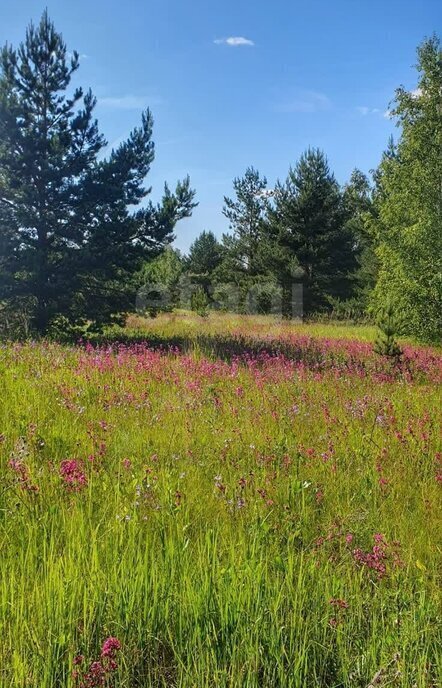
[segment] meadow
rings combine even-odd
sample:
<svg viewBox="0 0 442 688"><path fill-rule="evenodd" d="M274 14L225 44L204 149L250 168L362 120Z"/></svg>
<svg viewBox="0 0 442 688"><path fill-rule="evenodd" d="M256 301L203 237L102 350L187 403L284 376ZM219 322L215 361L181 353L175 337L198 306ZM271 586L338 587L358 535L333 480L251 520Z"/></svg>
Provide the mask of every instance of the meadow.
<svg viewBox="0 0 442 688"><path fill-rule="evenodd" d="M95 686L209 688L375 688L435 688L442 684L441 566L442 540L441 351L403 342L403 362L397 366L373 352L374 328L326 324L295 325L259 317L171 314L149 321L133 317L126 328L109 334L108 340L66 345L44 341L0 345L0 688L91 688Z"/></svg>

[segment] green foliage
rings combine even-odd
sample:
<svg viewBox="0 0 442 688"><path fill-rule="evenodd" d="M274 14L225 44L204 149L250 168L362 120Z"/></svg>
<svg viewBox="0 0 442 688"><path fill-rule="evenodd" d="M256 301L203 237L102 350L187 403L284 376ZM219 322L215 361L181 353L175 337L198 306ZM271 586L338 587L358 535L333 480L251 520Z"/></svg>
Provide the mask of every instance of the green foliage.
<svg viewBox="0 0 442 688"><path fill-rule="evenodd" d="M161 254L151 261L146 263L143 267L138 278L139 286L139 296L143 297L137 300L138 310L142 312L146 310L152 318L162 311L169 311L178 305L180 292L180 280L183 273L184 266L184 262L179 251L168 246ZM150 291L150 300L148 297L148 291ZM145 302L143 308L143 298Z"/></svg>
<svg viewBox="0 0 442 688"><path fill-rule="evenodd" d="M372 301L373 311L391 300L404 316L405 332L424 340L440 342L442 327L442 169L441 161L442 139L441 115L442 111L442 60L439 40L434 36L422 44L418 50L418 88L412 93L400 87L396 93L396 102L390 114L397 119L402 132L396 145L391 144L382 161L376 177L375 211L371 226L377 245L376 253L379 263L379 277Z"/></svg>
<svg viewBox="0 0 442 688"><path fill-rule="evenodd" d="M13 301L5 301L0 304L0 340L14 340L27 339L30 334L30 326L31 317L35 304L33 300L25 297L18 299L18 298Z"/></svg>
<svg viewBox="0 0 442 688"><path fill-rule="evenodd" d="M360 170L356 169L352 172L349 182L343 188L343 201L347 219L346 227L353 237L354 247L357 263L354 275L354 281L352 290L354 294L350 300L356 305L356 310L363 314L368 308L370 299L378 277L378 262L375 251L374 239L369 230L369 223L373 209L373 202L372 198L373 190L367 177Z"/></svg>
<svg viewBox="0 0 442 688"><path fill-rule="evenodd" d="M191 296L191 309L195 312L200 316L204 318L208 317L209 313L208 308L208 298L204 289L199 285L193 292Z"/></svg>
<svg viewBox="0 0 442 688"><path fill-rule="evenodd" d="M267 190L267 179L261 176L255 168L249 167L242 178L235 178L233 184L235 195L234 199L224 197L224 204L223 213L228 220L231 234L222 237L226 255L224 260L217 271L217 276L220 281L234 282L238 284L249 283L251 278L263 273L263 251L265 247L265 221L269 206L269 198Z"/></svg>
<svg viewBox="0 0 442 688"><path fill-rule="evenodd" d="M215 272L216 280L221 283L230 283L240 288L239 308L248 310L246 302L254 300L253 293L272 283L273 296L267 302L278 299L280 312L293 315L293 287L300 282L303 286L304 312L308 315L319 310L329 310L331 298L351 298L357 278L358 258L369 241L367 237L362 238L362 215L367 209L368 183L361 173L355 173L346 193L342 194L322 151L309 149L289 172L286 182L277 184L276 189L270 192L267 188L267 180L252 168L248 169L243 178L234 180L235 200L225 199L224 213L229 220L232 233L223 237L225 258ZM263 302L257 310L267 309ZM357 239L357 228L361 236Z"/></svg>
<svg viewBox="0 0 442 688"><path fill-rule="evenodd" d="M51 320L46 335L47 338L64 344L73 343L77 343L91 334L97 334L101 330L89 326L86 324L80 324L72 322L66 317L62 315L58 315Z"/></svg>
<svg viewBox="0 0 442 688"><path fill-rule="evenodd" d="M275 195L275 204L270 216L271 231L277 238L280 250L275 270L287 283L293 282L292 267L295 261L304 289L304 311L307 315L315 311L328 309L330 297L339 298L350 296L352 287L352 276L357 264L353 232L348 222L340 188L331 172L325 155L319 150L309 149L290 171L284 184L278 183Z"/></svg>
<svg viewBox="0 0 442 688"><path fill-rule="evenodd" d="M227 282L220 282L213 285L212 298L216 309L224 313L239 313L243 311L242 302L240 296L240 292L237 285Z"/></svg>
<svg viewBox="0 0 442 688"><path fill-rule="evenodd" d="M401 334L402 326L402 322L398 317L394 310L392 304L388 304L380 313L378 321L378 325L380 332L377 337L374 346L374 351L380 355L389 358L395 365L400 362L403 352L397 341L397 337Z"/></svg>
<svg viewBox="0 0 442 688"><path fill-rule="evenodd" d="M185 265L188 277L193 284L197 284L203 288L209 300L213 302L214 276L222 261L224 256L224 248L212 232L203 231L190 246L189 253L185 261Z"/></svg>
<svg viewBox="0 0 442 688"><path fill-rule="evenodd" d="M194 241L191 245L186 260L186 268L192 274L197 276L202 275L206 275L210 277L221 261L223 257L223 247L212 232L203 231Z"/></svg>
<svg viewBox="0 0 442 688"><path fill-rule="evenodd" d="M245 305L245 312L253 314L273 314L280 315L282 311L282 289L275 279L263 277L255 280L248 290L247 299Z"/></svg>
<svg viewBox="0 0 442 688"><path fill-rule="evenodd" d="M25 41L17 50L5 45L0 58L0 300L12 304L25 297L32 303L31 322L36 331L46 333L52 320L61 315L73 323L93 322L97 327L113 320L126 310L133 310L136 289L134 276L145 260L158 254L173 238L173 230L177 221L191 214L194 195L188 179L178 183L174 194L166 184L161 204L145 203L150 190L143 185L154 158L152 131L153 121L149 110L143 113L140 126L134 129L130 136L106 157L102 157L105 141L94 118L96 100L90 91L83 93L82 88L70 89L72 77L80 65L77 52L69 54L63 40L45 12L39 25L28 27Z"/></svg>
<svg viewBox="0 0 442 688"><path fill-rule="evenodd" d="M223 211L231 229L220 244L212 232L203 232L193 243L184 262L175 251L163 251L173 241L176 222L190 215L196 204L188 177L172 192L166 183L161 203L153 205L145 181L154 158L151 111L142 112L141 123L120 146L104 157L105 141L94 117L95 97L71 85L80 64L77 52L70 53L45 11L38 26L29 25L24 43L16 50L7 44L0 55L0 334L5 337L21 334L99 331L107 324L122 323L135 306L151 315L174 307L183 293L185 305L200 301L199 288L212 305L241 312L277 312L293 316L293 286L302 284L304 314L308 317L332 314L361 319L367 312L372 317L392 303L404 316L404 333L425 340L439 342L442 330L442 176L440 158L442 147L442 54L437 36L425 41L418 49L419 87L411 92L399 87L391 113L402 130L397 144L391 142L374 177L374 189L364 174L355 169L347 185L340 188L322 151L309 148L289 171L286 180L269 191L266 178L252 167L233 181L234 198L225 198Z"/></svg>
<svg viewBox="0 0 442 688"><path fill-rule="evenodd" d="M183 270L183 260L179 251L169 246L160 255L153 260L146 263L141 270L140 281L147 281L155 283L161 283L167 286L173 287L177 285Z"/></svg>

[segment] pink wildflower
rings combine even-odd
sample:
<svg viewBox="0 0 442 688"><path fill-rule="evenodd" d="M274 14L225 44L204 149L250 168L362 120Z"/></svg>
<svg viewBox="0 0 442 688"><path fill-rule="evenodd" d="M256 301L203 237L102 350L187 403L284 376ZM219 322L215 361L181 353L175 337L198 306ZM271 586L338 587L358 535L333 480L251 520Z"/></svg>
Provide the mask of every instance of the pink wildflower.
<svg viewBox="0 0 442 688"><path fill-rule="evenodd" d="M103 657L114 657L115 653L121 649L121 644L119 640L115 637L108 637L104 642L102 646L101 655Z"/></svg>
<svg viewBox="0 0 442 688"><path fill-rule="evenodd" d="M81 462L75 459L63 460L60 465L60 475L65 486L72 491L79 491L87 485L87 478L83 470Z"/></svg>
<svg viewBox="0 0 442 688"><path fill-rule="evenodd" d="M353 549L353 557L358 564L372 570L377 574L378 578L384 577L387 572L387 565L398 566L403 565L395 549L400 546L399 543L393 543L393 545L389 545L382 534L376 533L373 537L376 544L374 544L371 551L365 552L359 548Z"/></svg>
<svg viewBox="0 0 442 688"><path fill-rule="evenodd" d="M118 667L116 660L116 654L121 648L121 643L116 637L109 637L103 643L101 650L101 655L100 660L96 660L91 663L88 670L82 675L82 679L80 684L80 688L100 688L108 685L108 681L111 673L115 671ZM82 655L77 655L74 659L74 665L78 666L83 663L84 659ZM76 670L74 673L74 679L80 679L80 671Z"/></svg>

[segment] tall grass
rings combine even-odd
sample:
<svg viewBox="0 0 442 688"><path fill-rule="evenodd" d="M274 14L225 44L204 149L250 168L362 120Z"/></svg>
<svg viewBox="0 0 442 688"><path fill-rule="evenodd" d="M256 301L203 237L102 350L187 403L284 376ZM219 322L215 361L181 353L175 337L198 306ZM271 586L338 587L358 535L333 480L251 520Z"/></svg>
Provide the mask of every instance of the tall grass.
<svg viewBox="0 0 442 688"><path fill-rule="evenodd" d="M434 688L442 681L440 606L442 521L441 512L440 379L442 356L434 354L416 379L405 373L389 377L369 368L319 367L280 356L221 361L196 352L181 353L154 351L142 346L95 350L42 343L2 347L0 354L0 545L0 684L1 688L79 686L108 635L119 638L118 667L100 685L210 687L365 687L369 685Z"/></svg>

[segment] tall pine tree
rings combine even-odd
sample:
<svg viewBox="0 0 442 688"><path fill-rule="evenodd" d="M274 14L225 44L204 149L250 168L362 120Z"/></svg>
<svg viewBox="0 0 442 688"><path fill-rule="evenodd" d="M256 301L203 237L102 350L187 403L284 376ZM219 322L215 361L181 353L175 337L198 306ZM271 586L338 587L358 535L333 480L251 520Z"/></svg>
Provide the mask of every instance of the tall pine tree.
<svg viewBox="0 0 442 688"><path fill-rule="evenodd" d="M353 274L356 266L355 243L351 229L348 225L341 192L339 186L330 170L326 157L319 149L309 149L301 157L295 167L290 170L285 183L277 185L271 217L272 233L276 236L279 247L274 253L277 264L274 268L282 281L287 283L298 278L303 284L304 313L308 314L330 308L330 298L347 298L351 293Z"/></svg>
<svg viewBox="0 0 442 688"><path fill-rule="evenodd" d="M13 305L24 299L31 310L33 325L40 333L46 332L51 322L62 314L71 322L93 321L99 326L135 305L135 284L133 277L145 259L160 252L172 240L175 223L192 212L194 195L188 179L178 184L174 194L166 187L160 205L145 202L150 190L143 184L155 155L152 138L152 117L149 110L143 113L141 125L133 131L129 138L103 160L98 157L106 143L94 118L95 99L90 91L85 93L79 88L69 92L72 77L79 67L79 57L75 51L71 57L62 38L45 12L38 26L29 25L24 43L16 50L6 44L0 56L0 302Z"/></svg>
<svg viewBox="0 0 442 688"><path fill-rule="evenodd" d="M224 201L223 215L229 220L229 227L232 233L223 237L226 254L223 268L220 272L223 279L229 279L235 282L248 282L262 271L262 254L265 231L265 220L269 205L269 200L266 177L261 177L256 169L249 167L242 178L235 178L233 184L235 195L234 200L225 196Z"/></svg>

